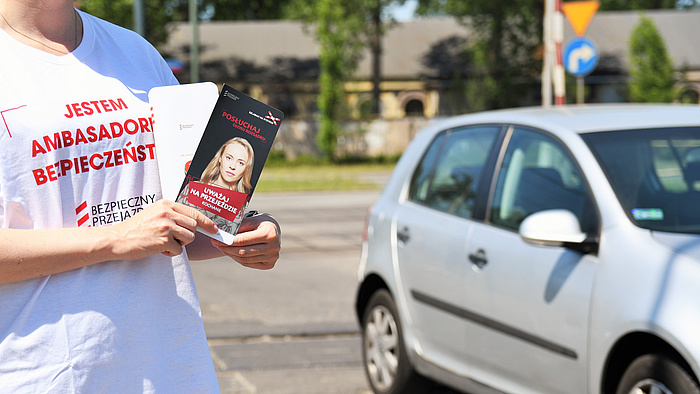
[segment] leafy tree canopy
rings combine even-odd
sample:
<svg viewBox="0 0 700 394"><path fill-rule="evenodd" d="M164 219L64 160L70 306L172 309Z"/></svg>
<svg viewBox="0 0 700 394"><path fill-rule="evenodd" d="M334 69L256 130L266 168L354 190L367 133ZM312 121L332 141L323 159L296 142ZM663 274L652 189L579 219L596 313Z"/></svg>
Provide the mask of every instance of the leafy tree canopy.
<svg viewBox="0 0 700 394"><path fill-rule="evenodd" d="M632 100L636 102L671 102L675 96L674 87L675 81L674 70L672 61L668 55L665 43L650 17L642 16L639 23L632 32L629 43L630 69L630 95Z"/></svg>
<svg viewBox="0 0 700 394"><path fill-rule="evenodd" d="M469 38L464 49L470 62L468 69L463 97L462 111L470 111L517 106L528 88L539 77L541 66L541 57L542 21L544 10L544 0L418 0L417 14L426 15L450 15L456 17L473 30L475 34Z"/></svg>
<svg viewBox="0 0 700 394"><path fill-rule="evenodd" d="M226 20L269 20L284 19L286 6L291 0L198 0L202 19L219 21ZM176 6L181 15L188 15L188 0L172 0L179 5Z"/></svg>
<svg viewBox="0 0 700 394"><path fill-rule="evenodd" d="M535 81L541 69L541 61L542 29L542 19L544 12L544 0L418 0L416 14L423 16L454 16L473 29L475 34L466 45L465 51L470 62L463 95L465 102L462 109L469 110L478 110L518 105L518 99L529 81ZM600 10L629 10L687 8L697 7L699 0L600 0Z"/></svg>

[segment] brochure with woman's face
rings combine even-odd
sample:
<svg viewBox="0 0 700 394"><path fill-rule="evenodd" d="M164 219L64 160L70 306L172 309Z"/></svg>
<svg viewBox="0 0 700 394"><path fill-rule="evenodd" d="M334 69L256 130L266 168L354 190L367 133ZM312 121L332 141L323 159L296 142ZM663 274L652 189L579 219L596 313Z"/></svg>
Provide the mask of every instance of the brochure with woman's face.
<svg viewBox="0 0 700 394"><path fill-rule="evenodd" d="M228 244L232 243L254 190L284 115L281 111L254 99L228 86L224 85L200 141L181 187L176 201L196 208L214 221L219 229L218 234L210 234L200 229L204 233Z"/></svg>

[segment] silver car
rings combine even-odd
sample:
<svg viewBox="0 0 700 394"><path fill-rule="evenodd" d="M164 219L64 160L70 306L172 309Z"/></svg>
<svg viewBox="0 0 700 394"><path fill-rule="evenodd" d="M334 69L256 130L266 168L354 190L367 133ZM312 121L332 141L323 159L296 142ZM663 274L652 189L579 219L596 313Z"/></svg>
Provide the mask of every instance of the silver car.
<svg viewBox="0 0 700 394"><path fill-rule="evenodd" d="M502 110L451 118L419 133L400 159L382 195L368 212L356 302L357 315L362 327L364 363L369 382L376 393L424 392L432 380L468 393L699 393L700 359L700 107L675 105L595 105L583 106Z"/></svg>

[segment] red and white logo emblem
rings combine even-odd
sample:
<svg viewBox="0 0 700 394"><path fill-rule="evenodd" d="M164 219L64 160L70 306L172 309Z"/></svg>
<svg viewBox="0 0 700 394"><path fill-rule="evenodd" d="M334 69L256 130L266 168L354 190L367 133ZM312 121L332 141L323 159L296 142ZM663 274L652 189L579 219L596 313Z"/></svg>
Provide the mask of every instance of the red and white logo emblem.
<svg viewBox="0 0 700 394"><path fill-rule="evenodd" d="M78 227L80 227L88 221L89 217L89 212L85 211L87 207L87 203L88 202L84 201L77 207L76 208L76 215L80 217L79 218L77 222ZM91 227L89 223L88 223L87 227Z"/></svg>
<svg viewBox="0 0 700 394"><path fill-rule="evenodd" d="M274 117L270 110L269 112L268 110L268 115L265 116L265 118L271 120L275 126L276 124L277 126L277 122L280 121L280 118L278 118Z"/></svg>

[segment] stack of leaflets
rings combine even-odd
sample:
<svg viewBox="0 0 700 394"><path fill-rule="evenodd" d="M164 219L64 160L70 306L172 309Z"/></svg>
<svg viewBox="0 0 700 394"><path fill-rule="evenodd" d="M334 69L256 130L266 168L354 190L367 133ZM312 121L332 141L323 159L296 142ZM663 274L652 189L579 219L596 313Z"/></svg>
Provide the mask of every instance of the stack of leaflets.
<svg viewBox="0 0 700 394"><path fill-rule="evenodd" d="M164 198L192 206L213 220L219 229L215 235L198 228L200 232L228 244L232 243L259 178L284 115L281 111L254 99L224 84L217 98L217 88L212 82L155 88L148 94L153 109L156 152Z"/></svg>

